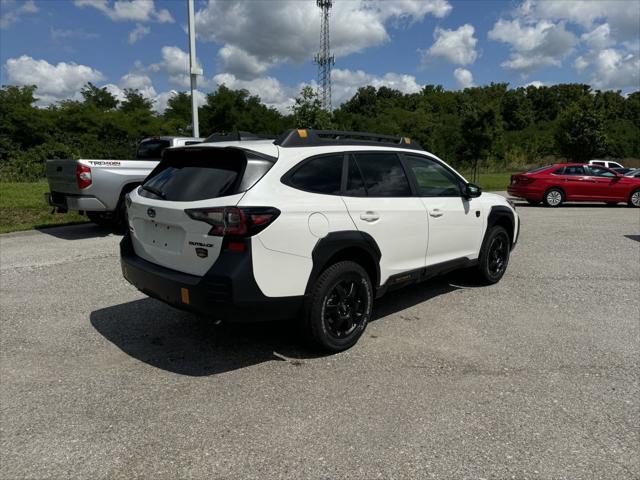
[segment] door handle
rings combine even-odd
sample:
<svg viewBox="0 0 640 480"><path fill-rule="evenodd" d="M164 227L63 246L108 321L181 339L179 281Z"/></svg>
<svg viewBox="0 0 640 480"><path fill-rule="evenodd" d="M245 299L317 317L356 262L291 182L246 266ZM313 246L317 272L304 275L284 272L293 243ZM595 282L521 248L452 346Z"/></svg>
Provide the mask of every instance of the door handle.
<svg viewBox="0 0 640 480"><path fill-rule="evenodd" d="M443 216L444 212L437 208L436 208L429 210L429 215L436 218L439 217Z"/></svg>
<svg viewBox="0 0 640 480"><path fill-rule="evenodd" d="M379 216L376 212L370 211L366 211L360 215L360 218L364 221L369 222L373 222L379 220Z"/></svg>

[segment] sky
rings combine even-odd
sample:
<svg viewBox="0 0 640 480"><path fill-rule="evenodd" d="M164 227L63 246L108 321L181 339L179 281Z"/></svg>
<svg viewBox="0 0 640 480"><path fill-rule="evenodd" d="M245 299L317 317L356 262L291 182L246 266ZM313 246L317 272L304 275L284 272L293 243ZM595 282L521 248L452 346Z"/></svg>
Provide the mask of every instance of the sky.
<svg viewBox="0 0 640 480"><path fill-rule="evenodd" d="M603 90L620 90L626 94L640 89L640 0L334 0L330 21L331 45L336 60L332 75L334 108L351 97L361 85L388 86L411 94L429 83L454 90L504 81L512 87L578 82ZM189 90L188 61L187 0L0 0L0 83L4 85L37 85L38 104L44 106L67 98L76 99L86 81L105 88L121 99L125 88L134 88L153 101L156 109L161 112L174 92ZM222 84L234 89L245 88L264 102L286 114L303 85L316 86L317 66L311 61L319 46L320 12L313 0L196 0L197 58L205 74L198 78L198 99Z"/></svg>

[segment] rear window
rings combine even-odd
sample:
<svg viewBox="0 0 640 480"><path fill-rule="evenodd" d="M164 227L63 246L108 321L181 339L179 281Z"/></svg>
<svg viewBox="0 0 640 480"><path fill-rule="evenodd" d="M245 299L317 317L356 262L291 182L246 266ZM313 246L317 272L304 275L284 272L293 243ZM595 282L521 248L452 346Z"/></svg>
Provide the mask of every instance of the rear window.
<svg viewBox="0 0 640 480"><path fill-rule="evenodd" d="M547 169L552 167L552 165L548 165L539 167L537 167L529 170L525 173L536 173Z"/></svg>
<svg viewBox="0 0 640 480"><path fill-rule="evenodd" d="M151 173L139 191L140 195L151 198L187 202L215 198L230 195L248 190L273 166L275 159L273 159L237 149L190 149L185 150L181 149L172 149Z"/></svg>
<svg viewBox="0 0 640 480"><path fill-rule="evenodd" d="M155 159L158 160L162 158L162 154L164 150L170 146L170 142L167 140L155 139L141 142L137 150L136 158L142 160L151 160Z"/></svg>

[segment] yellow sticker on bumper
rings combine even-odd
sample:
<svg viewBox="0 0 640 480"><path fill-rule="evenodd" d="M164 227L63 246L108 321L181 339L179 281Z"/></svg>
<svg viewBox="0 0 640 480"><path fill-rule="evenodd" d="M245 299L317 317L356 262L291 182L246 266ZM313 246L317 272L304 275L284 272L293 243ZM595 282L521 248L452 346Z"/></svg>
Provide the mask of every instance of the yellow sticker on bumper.
<svg viewBox="0 0 640 480"><path fill-rule="evenodd" d="M189 294L189 290L186 288L181 288L181 299L184 304L188 304L190 303Z"/></svg>

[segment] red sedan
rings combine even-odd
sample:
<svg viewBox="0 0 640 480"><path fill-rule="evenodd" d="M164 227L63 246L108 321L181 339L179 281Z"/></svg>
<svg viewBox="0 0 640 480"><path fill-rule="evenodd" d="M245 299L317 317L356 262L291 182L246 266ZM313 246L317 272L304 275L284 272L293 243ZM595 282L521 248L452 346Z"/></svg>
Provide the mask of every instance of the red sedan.
<svg viewBox="0 0 640 480"><path fill-rule="evenodd" d="M566 201L581 202L579 201L602 202L613 205L623 201L634 207L640 207L640 178L627 177L601 166L572 163L544 166L522 173L512 175L508 191L511 196L522 198L534 205L542 202L550 207L557 207Z"/></svg>

